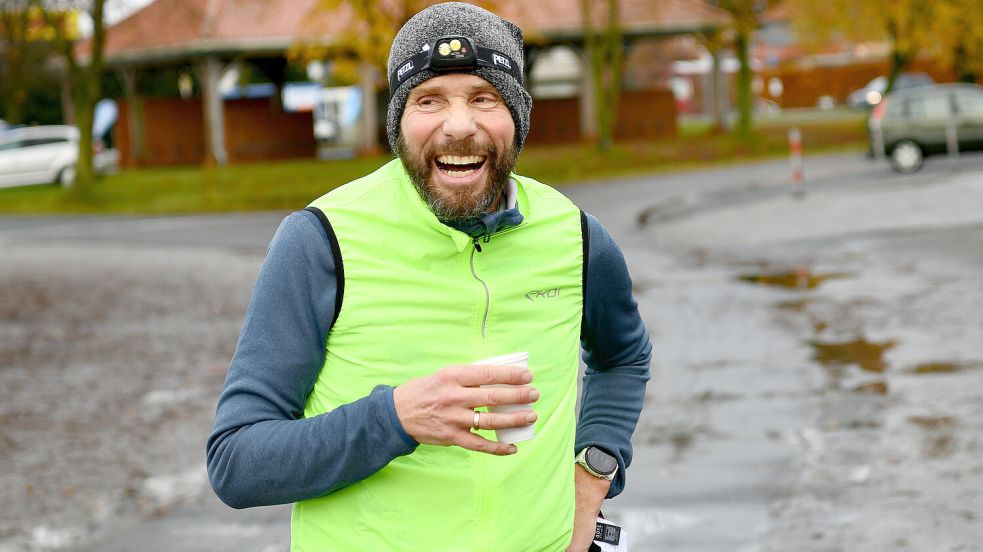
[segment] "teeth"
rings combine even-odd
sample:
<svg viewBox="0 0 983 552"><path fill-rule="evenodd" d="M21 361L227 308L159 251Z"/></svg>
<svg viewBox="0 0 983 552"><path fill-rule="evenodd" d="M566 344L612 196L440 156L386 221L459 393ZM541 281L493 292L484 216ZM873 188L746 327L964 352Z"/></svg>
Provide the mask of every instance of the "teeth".
<svg viewBox="0 0 983 552"><path fill-rule="evenodd" d="M484 156L458 156L444 155L437 158L438 161L444 164L461 165L465 165L479 163L484 160Z"/></svg>
<svg viewBox="0 0 983 552"><path fill-rule="evenodd" d="M443 172L452 177L463 177L468 176L476 172L475 170L471 169L472 170L460 171L448 170Z"/></svg>

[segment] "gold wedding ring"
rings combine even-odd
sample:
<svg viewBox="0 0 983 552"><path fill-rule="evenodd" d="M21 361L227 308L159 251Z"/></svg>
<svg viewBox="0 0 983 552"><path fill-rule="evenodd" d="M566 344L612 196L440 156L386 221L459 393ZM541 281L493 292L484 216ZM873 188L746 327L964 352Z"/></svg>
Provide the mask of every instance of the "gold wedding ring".
<svg viewBox="0 0 983 552"><path fill-rule="evenodd" d="M481 427L479 425L480 417L480 412L478 411L474 411L474 413L473 424L472 429L477 430Z"/></svg>

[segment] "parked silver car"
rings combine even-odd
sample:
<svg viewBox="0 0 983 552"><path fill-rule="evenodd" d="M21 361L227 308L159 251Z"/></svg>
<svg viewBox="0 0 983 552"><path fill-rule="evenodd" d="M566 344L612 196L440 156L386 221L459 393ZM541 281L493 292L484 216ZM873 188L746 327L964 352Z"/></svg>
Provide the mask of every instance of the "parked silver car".
<svg viewBox="0 0 983 552"><path fill-rule="evenodd" d="M58 182L65 187L74 184L78 150L79 132L76 127L63 125L23 127L0 133L0 187L7 187Z"/></svg>
<svg viewBox="0 0 983 552"><path fill-rule="evenodd" d="M916 172L921 166L925 156L952 151L983 150L983 87L973 84L958 84L952 83L911 88L897 91L890 94L876 106L868 120L868 134L871 154L882 153L888 156L895 170L904 173Z"/></svg>

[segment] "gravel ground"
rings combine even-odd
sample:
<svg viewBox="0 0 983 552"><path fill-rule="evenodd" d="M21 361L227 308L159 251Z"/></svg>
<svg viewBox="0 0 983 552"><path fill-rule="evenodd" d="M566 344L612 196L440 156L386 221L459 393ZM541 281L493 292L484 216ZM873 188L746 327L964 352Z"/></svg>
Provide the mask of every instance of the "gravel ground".
<svg viewBox="0 0 983 552"><path fill-rule="evenodd" d="M628 490L605 510L632 530L632 550L767 551L913 550L983 551L983 393L979 384L983 369L983 303L978 276L983 268L983 222L978 172L907 185L836 188L800 200L763 196L743 202L695 202L683 216L654 215L643 229L616 210L603 217L630 259L640 305L656 344L656 365L647 408L636 432L636 455ZM33 229L18 231L16 238L55 241L0 241L0 496L0 552L67 550L130 550L134 541L156 550L284 550L283 532L259 548L257 538L286 528L286 510L269 515L215 508L204 472L204 443L262 253L168 247L161 243L65 242L75 227L67 223L43 236ZM202 220L179 220L132 223L124 233L164 239ZM765 276L787 284L785 272L816 287L798 288L753 284L739 277ZM97 220L98 230L115 235L117 220ZM203 220L244 235L242 224ZM257 225L267 240L273 217ZM217 538L225 548L204 541L204 533ZM624 209L624 197L610 208Z"/></svg>
<svg viewBox="0 0 983 552"><path fill-rule="evenodd" d="M647 420L670 420L699 388L684 383L711 368L714 378L707 381L707 399L724 397L727 401L703 401L705 419L756 429L755 410L768 409L767 439L792 452L788 469L762 463L768 445L753 441L753 433L703 431L663 447L699 451L674 467L671 456L655 466L669 466L653 481L656 507L644 511L650 522L639 550L846 551L983 551L983 387L983 300L978 279L983 265L983 217L978 208L983 197L979 172L906 185L824 190L801 200L778 196L746 204L720 206L650 226L649 234L660 250L690 261L694 273L685 300L718 310L715 317L703 316L689 333L655 344L663 365L682 367L670 375L679 391L656 380L656 391L667 395L647 413ZM749 475L720 480L732 464L742 465L747 455L754 466L765 467L774 486L764 516L748 516L743 528L726 524L749 511L739 490L720 492L750 481ZM697 343L703 336L723 353L719 364L700 363L704 351L665 358L675 343ZM650 326L657 336L688 328L671 316ZM804 376L800 384L773 392L773 378L795 372ZM674 305L669 290L679 294L683 286L668 286L650 309ZM726 406L739 403L750 388L760 395L736 409ZM756 366L768 367L769 358L775 361L772 377L753 372ZM727 370L741 368L742 382L727 381ZM794 399L791 415L781 411L783 395ZM742 356L759 350L759 359L742 367ZM733 309L743 309L744 323L734 323ZM769 487L751 479L756 493ZM707 464L724 462L701 470L699 453ZM770 311L768 324L761 319L762 309ZM729 286L727 298L713 298ZM740 504L740 511L728 511L728 504Z"/></svg>
<svg viewBox="0 0 983 552"><path fill-rule="evenodd" d="M261 258L200 250L156 249L93 245L5 244L0 274L0 442L0 551L74 548L127 521L162 515L189 497L198 496L207 489L203 462L205 441L213 418L215 401L222 384Z"/></svg>

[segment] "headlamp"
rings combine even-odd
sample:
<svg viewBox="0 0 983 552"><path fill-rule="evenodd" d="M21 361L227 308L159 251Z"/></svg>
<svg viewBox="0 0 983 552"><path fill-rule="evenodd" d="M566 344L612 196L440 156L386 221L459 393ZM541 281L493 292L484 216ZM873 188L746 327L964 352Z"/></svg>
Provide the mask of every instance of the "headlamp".
<svg viewBox="0 0 983 552"><path fill-rule="evenodd" d="M441 73L469 71L481 67L487 67L503 71L511 75L522 85L523 75L518 63L502 52L477 46L470 37L450 35L439 38L423 47L421 51L397 66L389 77L391 97L400 85L414 75L426 69Z"/></svg>

